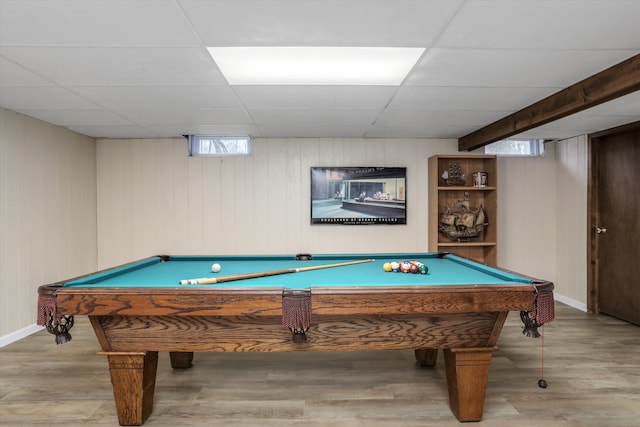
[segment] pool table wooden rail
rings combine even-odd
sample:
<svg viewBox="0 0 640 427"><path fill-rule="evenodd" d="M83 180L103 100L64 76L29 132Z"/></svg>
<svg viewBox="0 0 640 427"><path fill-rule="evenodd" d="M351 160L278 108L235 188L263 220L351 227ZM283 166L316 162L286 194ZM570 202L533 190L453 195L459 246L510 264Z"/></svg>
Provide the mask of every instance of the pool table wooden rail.
<svg viewBox="0 0 640 427"><path fill-rule="evenodd" d="M55 293L59 315L157 315L190 316L282 315L283 288L255 289L223 289L201 288L194 289L132 288L102 288L59 288ZM439 286L388 287L366 288L334 288L320 287L310 289L313 315L335 314L339 315L449 313L499 311L528 311L533 309L535 297L534 287L530 285L494 286L490 285L466 286Z"/></svg>

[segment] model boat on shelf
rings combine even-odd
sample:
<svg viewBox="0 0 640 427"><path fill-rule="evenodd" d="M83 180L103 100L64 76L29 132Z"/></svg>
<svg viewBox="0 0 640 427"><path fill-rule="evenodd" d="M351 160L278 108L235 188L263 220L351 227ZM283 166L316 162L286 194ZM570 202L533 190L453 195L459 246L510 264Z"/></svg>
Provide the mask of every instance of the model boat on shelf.
<svg viewBox="0 0 640 427"><path fill-rule="evenodd" d="M464 186L466 182L465 179L465 175L458 163L451 161L448 166L448 170L444 171L442 177L448 185L453 186Z"/></svg>
<svg viewBox="0 0 640 427"><path fill-rule="evenodd" d="M439 231L448 237L451 241L468 241L471 239L479 237L483 230L488 225L486 213L482 205L474 210L470 208L469 200L465 198L466 199L457 201L453 207L445 206L445 212L440 215Z"/></svg>

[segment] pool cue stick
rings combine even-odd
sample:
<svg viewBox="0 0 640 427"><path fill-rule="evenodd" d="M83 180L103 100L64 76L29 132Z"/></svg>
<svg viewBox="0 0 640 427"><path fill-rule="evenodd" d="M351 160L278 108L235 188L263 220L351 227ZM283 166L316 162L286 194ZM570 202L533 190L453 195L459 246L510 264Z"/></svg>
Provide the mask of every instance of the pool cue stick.
<svg viewBox="0 0 640 427"><path fill-rule="evenodd" d="M238 274L216 277L211 277L180 280L180 285L202 285L215 284L261 277L265 277L284 274L303 272L321 269L331 268L344 266L363 263L375 261L374 259L364 259L366 260L361 260L338 263L312 266L296 268L292 268L260 272Z"/></svg>

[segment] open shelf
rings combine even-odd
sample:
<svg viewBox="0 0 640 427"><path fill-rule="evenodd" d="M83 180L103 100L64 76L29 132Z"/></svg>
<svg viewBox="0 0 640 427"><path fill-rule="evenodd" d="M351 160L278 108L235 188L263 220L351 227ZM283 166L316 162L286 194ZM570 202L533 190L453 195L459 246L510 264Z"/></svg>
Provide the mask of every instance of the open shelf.
<svg viewBox="0 0 640 427"><path fill-rule="evenodd" d="M429 180L429 220L429 250L434 251L454 253L490 265L497 265L497 160L495 156L437 155L428 158ZM460 200L468 200L469 206L473 212L482 207L486 216L486 225L479 235L470 239L452 240L439 230L441 214L445 213L448 206L451 211ZM464 185L448 185L442 174L449 169L451 161L457 164L465 175ZM474 172L484 172L487 176L487 186L473 186L473 176Z"/></svg>

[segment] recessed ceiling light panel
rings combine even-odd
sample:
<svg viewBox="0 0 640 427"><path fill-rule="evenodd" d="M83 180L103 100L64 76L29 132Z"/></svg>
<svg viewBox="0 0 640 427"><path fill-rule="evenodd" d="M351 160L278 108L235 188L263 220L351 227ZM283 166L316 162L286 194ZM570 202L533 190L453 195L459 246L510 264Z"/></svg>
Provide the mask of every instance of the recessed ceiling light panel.
<svg viewBox="0 0 640 427"><path fill-rule="evenodd" d="M229 83L235 85L400 85L425 50L424 48L360 47L208 47L209 52Z"/></svg>

